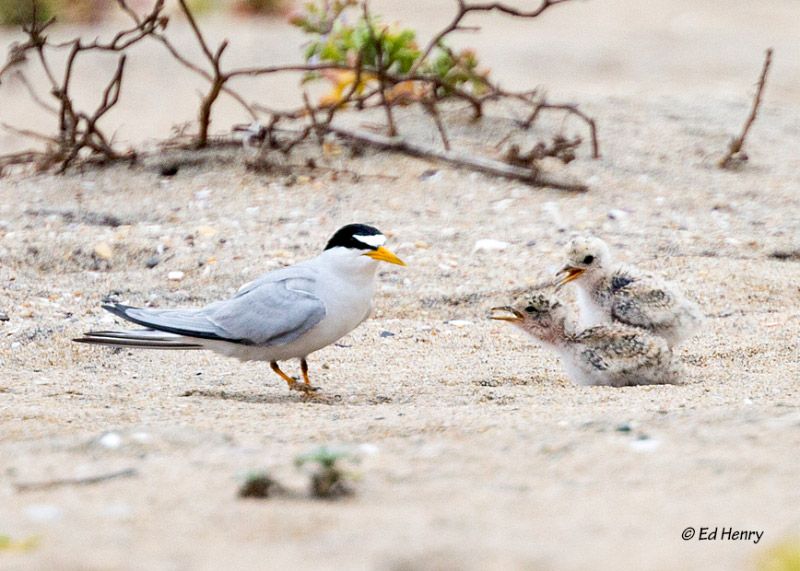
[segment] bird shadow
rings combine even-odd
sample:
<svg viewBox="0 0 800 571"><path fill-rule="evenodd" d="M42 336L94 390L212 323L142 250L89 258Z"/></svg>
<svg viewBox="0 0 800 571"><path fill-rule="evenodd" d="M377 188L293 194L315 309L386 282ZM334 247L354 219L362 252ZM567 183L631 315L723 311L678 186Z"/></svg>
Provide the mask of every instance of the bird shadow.
<svg viewBox="0 0 800 571"><path fill-rule="evenodd" d="M183 397L199 397L233 401L251 404L279 404L300 402L309 404L332 405L340 403L342 399L341 395L329 395L317 393L304 394L297 392L288 392L284 394L268 393L264 394L260 393L234 392L236 391L202 389L190 389L179 395Z"/></svg>

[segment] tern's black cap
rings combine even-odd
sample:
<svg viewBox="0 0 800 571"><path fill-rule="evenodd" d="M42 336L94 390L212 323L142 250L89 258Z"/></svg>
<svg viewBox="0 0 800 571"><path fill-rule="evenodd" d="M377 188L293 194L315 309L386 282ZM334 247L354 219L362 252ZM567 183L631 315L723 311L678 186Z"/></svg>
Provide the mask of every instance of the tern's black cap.
<svg viewBox="0 0 800 571"><path fill-rule="evenodd" d="M325 250L337 247L341 247L364 250L375 250L381 245L377 240L371 241L367 238L372 236L384 236L377 228L368 225L360 224L349 224L339 229L332 237L327 244ZM366 240L359 239L359 237L368 239Z"/></svg>

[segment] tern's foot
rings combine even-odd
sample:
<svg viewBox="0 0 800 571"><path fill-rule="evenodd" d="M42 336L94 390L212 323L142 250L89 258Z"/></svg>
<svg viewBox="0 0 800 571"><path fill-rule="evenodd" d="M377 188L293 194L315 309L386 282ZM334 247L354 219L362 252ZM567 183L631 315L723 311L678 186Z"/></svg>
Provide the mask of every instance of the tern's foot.
<svg viewBox="0 0 800 571"><path fill-rule="evenodd" d="M295 382L289 386L289 389L295 391L302 392L306 394L311 394L315 393L321 389L306 383Z"/></svg>

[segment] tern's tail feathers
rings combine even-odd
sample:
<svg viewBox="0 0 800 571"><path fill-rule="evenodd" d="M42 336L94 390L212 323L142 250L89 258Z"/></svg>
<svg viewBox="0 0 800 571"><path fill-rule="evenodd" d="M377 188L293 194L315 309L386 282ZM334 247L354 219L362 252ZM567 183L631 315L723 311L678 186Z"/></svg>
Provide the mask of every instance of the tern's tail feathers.
<svg viewBox="0 0 800 571"><path fill-rule="evenodd" d="M203 346L181 336L148 329L139 329L135 330L105 331L89 331L82 337L72 340L81 343L119 347L153 349L166 349L177 350L202 349Z"/></svg>
<svg viewBox="0 0 800 571"><path fill-rule="evenodd" d="M229 338L224 329L222 329L208 317L205 309L163 309L137 308L117 303L112 305L108 304L101 307L119 317L144 327L175 335L203 339L218 340L242 343L243 340Z"/></svg>

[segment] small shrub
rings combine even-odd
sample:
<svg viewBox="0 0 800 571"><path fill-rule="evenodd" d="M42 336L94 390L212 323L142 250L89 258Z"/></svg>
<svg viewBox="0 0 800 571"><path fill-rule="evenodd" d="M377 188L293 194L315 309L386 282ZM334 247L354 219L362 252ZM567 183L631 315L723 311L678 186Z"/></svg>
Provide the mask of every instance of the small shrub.
<svg viewBox="0 0 800 571"><path fill-rule="evenodd" d="M252 472L247 475L238 492L238 496L242 498L257 498L262 499L270 497L280 486L265 472Z"/></svg>
<svg viewBox="0 0 800 571"><path fill-rule="evenodd" d="M316 498L329 499L351 495L355 493L348 483L353 479L352 475L341 469L339 463L343 460L355 460L354 456L349 452L342 450L336 450L323 446L309 453L298 456L295 460L295 465L299 468L305 466L310 466L311 472L311 495Z"/></svg>
<svg viewBox="0 0 800 571"><path fill-rule="evenodd" d="M349 8L355 8L356 1L345 0L323 5L312 3L306 4L305 11L292 16L289 21L312 37L306 46L304 56L307 62L353 67L359 60L363 71L355 93L361 94L367 87L377 86L380 72L401 76L415 70L420 77L435 79L435 95L440 98L450 95L454 89L465 89L478 96L488 90L488 72L480 69L475 51L466 49L456 53L443 42L422 62L423 53L416 42L416 32L408 28L382 23L379 17L363 13L356 19L344 17ZM356 74L351 70L326 73L308 73L305 81L326 78L334 84L332 91L323 98L323 103L330 105L339 103L348 89L356 80ZM411 81L403 81L394 86L388 96L400 103L420 100L426 92Z"/></svg>

